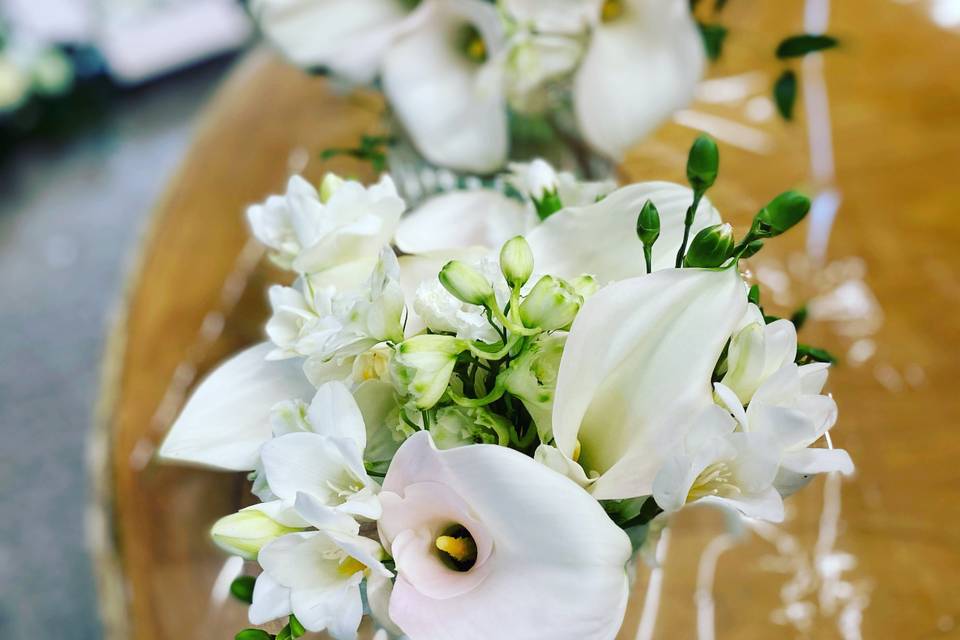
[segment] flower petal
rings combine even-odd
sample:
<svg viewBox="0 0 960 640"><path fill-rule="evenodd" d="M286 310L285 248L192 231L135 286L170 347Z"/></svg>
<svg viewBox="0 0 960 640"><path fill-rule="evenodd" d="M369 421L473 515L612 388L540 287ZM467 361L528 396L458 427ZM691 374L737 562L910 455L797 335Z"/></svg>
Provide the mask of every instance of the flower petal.
<svg viewBox="0 0 960 640"><path fill-rule="evenodd" d="M267 361L266 357L273 347L270 343L261 343L242 352L220 365L197 387L168 434L159 452L162 458L234 470L252 470L256 465L260 446L271 438L270 411L276 403L293 398L306 398L312 395L312 388L295 360Z"/></svg>
<svg viewBox="0 0 960 640"><path fill-rule="evenodd" d="M586 469L600 474L591 491L599 499L627 498L651 494L654 476L692 419L712 404L711 376L723 347L746 307L745 285L734 267L721 271L692 269L668 270L612 284L588 299L574 322L565 347L558 376L553 413L553 424L557 447L571 459L579 440L582 452L579 461Z"/></svg>
<svg viewBox="0 0 960 640"><path fill-rule="evenodd" d="M597 203L587 206L566 208L556 213L525 235L534 253L537 271L568 279L585 273L593 275L602 283L645 274L642 245L636 235L636 217L648 199L658 207L661 219L661 234L653 249L653 269L657 270L673 267L682 239L686 211L692 203L692 191L684 186L667 182L647 182L630 185L616 190ZM705 197L699 205L691 232L691 237L701 229L720 222L720 215Z"/></svg>
<svg viewBox="0 0 960 640"><path fill-rule="evenodd" d="M341 494L345 486L360 482L366 487L372 483L365 471L354 441L323 436L312 433L292 433L272 440L263 446L261 453L264 469L270 489L279 498L292 505L298 492L310 493L331 505L338 504L350 498Z"/></svg>
<svg viewBox="0 0 960 640"><path fill-rule="evenodd" d="M624 13L619 19L598 25L574 81L574 106L581 130L590 144L617 159L669 117L672 113L690 102L705 67L705 51L699 31L692 18L687 0L624 0Z"/></svg>
<svg viewBox="0 0 960 640"><path fill-rule="evenodd" d="M442 3L431 3L416 28L399 38L391 48L384 63L383 74L384 90L392 107L420 151L430 162L460 170L488 173L501 167L506 158L508 144L506 110L495 52L500 46L502 25L494 7L483 3L460 0L449 0ZM491 59L481 65L471 61L457 47L457 37L464 25L473 25L482 35Z"/></svg>
<svg viewBox="0 0 960 640"><path fill-rule="evenodd" d="M308 410L307 415L312 428L316 433L330 437L351 439L356 443L358 450L362 452L366 445L366 432L362 415L356 401L348 388L341 382L329 382L318 388Z"/></svg>
<svg viewBox="0 0 960 640"><path fill-rule="evenodd" d="M465 191L456 191L432 197L402 220L396 233L395 241L399 249L407 253L421 253L438 250L477 247L497 249L509 238L523 233L537 223L536 215L520 202L491 189L476 189Z"/></svg>
<svg viewBox="0 0 960 640"><path fill-rule="evenodd" d="M261 573L255 583L252 603L248 611L248 617L251 624L262 625L277 619L289 616L292 612L290 600L290 589L281 585L267 573Z"/></svg>

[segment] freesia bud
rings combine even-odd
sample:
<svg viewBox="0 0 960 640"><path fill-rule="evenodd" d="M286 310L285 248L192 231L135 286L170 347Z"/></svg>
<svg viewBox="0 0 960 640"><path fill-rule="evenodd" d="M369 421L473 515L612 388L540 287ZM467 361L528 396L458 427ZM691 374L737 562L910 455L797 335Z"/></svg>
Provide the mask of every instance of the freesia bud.
<svg viewBox="0 0 960 640"><path fill-rule="evenodd" d="M526 185L529 195L534 199L541 200L551 193L556 193L558 189L558 180L556 172L550 164L539 158L532 161L527 169L526 178Z"/></svg>
<svg viewBox="0 0 960 640"><path fill-rule="evenodd" d="M440 400L448 385L459 354L469 349L469 342L452 336L431 334L424 334L409 339L397 345L396 352L391 362L391 372L396 386L403 394L411 397L418 409L427 409L433 406Z"/></svg>
<svg viewBox="0 0 960 640"><path fill-rule="evenodd" d="M493 287L484 275L476 269L458 260L451 260L441 270L438 276L441 283L446 290L459 300L469 304L484 305L494 297Z"/></svg>
<svg viewBox="0 0 960 640"><path fill-rule="evenodd" d="M637 223L637 234L644 246L652 246L657 240L659 236L661 227L659 211L651 200L647 200L644 204L638 216Z"/></svg>
<svg viewBox="0 0 960 640"><path fill-rule="evenodd" d="M528 281L533 271L534 263L533 253L527 241L521 236L517 236L505 242L500 253L500 264L501 270L506 280L511 287L520 287Z"/></svg>
<svg viewBox="0 0 960 640"><path fill-rule="evenodd" d="M806 196L794 191L788 191L779 195L774 199L756 215L751 231L757 237L773 237L783 233L802 221L809 211L812 203Z"/></svg>
<svg viewBox="0 0 960 640"><path fill-rule="evenodd" d="M550 331L563 328L571 324L583 303L583 297L575 291L570 284L562 280L546 275L541 278L520 305L519 314L525 326Z"/></svg>
<svg viewBox="0 0 960 640"><path fill-rule="evenodd" d="M298 529L287 527L274 520L261 510L254 506L242 510L236 513L222 518L215 523L211 529L211 537L218 546L229 553L238 555L248 560L255 560L261 548L269 542L283 535L297 531Z"/></svg>
<svg viewBox="0 0 960 640"><path fill-rule="evenodd" d="M505 387L508 392L521 400L534 422L542 442L549 442L553 439L552 428L552 415L553 397L561 359L566 338L566 334L541 334L527 344L522 352L511 361L504 378Z"/></svg>
<svg viewBox="0 0 960 640"><path fill-rule="evenodd" d="M708 135L702 134L694 142L689 153L687 167L687 179L694 191L701 193L710 188L714 183L718 174L719 162L719 152L715 141Z"/></svg>
<svg viewBox="0 0 960 640"><path fill-rule="evenodd" d="M685 266L691 267L708 268L719 267L729 258L732 253L734 245L732 226L726 223L708 227L700 231L695 237L685 258Z"/></svg>
<svg viewBox="0 0 960 640"><path fill-rule="evenodd" d="M741 258L746 259L751 257L760 251L763 247L763 240L754 240L747 245L741 255Z"/></svg>
<svg viewBox="0 0 960 640"><path fill-rule="evenodd" d="M511 425L506 419L493 413L485 407L462 407L454 405L439 409L429 430L438 449L448 449L473 444L495 444L505 446L509 444Z"/></svg>
<svg viewBox="0 0 960 640"><path fill-rule="evenodd" d="M587 274L583 274L569 281L570 286L585 299L591 296L599 290L599 284L594 276Z"/></svg>
<svg viewBox="0 0 960 640"><path fill-rule="evenodd" d="M321 184L319 195L321 203L325 204L331 199L333 195L346 181L334 173L327 173L324 178Z"/></svg>

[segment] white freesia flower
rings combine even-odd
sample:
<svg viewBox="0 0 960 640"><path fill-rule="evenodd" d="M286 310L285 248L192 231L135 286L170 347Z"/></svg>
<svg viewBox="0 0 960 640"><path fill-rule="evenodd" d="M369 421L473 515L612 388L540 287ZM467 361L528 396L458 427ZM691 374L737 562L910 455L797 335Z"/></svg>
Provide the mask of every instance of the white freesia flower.
<svg viewBox="0 0 960 640"><path fill-rule="evenodd" d="M795 325L788 320L781 319L766 325L762 312L756 305L751 303L731 340L727 358L727 370L721 382L735 393L743 404L747 405L756 391L766 380L783 366L795 360L797 348L797 337Z"/></svg>
<svg viewBox="0 0 960 640"><path fill-rule="evenodd" d="M366 429L360 409L347 387L340 382L330 382L319 388L309 407L299 421L292 424L288 433L276 433L276 437L264 445L261 451L264 477L272 495L292 507L298 493L306 493L322 503L344 513L374 519L380 516L380 506L377 498L378 486L369 476L364 468L363 457L366 446Z"/></svg>
<svg viewBox="0 0 960 640"><path fill-rule="evenodd" d="M397 38L384 62L382 74L384 90L392 108L418 148L430 162L457 169L485 173L494 171L503 165L507 155L507 116L500 59L503 40L503 26L493 5L473 0L429 0L424 5L417 26Z"/></svg>
<svg viewBox="0 0 960 640"><path fill-rule="evenodd" d="M677 110L690 102L705 65L705 51L701 36L691 14L688 0L605 0L585 54L574 79L573 101L580 130L590 145L617 159Z"/></svg>
<svg viewBox="0 0 960 640"><path fill-rule="evenodd" d="M827 377L827 364L817 363L799 366L789 361L767 379L753 395L746 410L733 390L718 382L715 386L718 399L731 413L744 433L761 435L767 440L779 463L779 471L774 484L782 496L789 496L808 482L815 474L836 471L849 475L855 469L849 455L845 450L812 447L837 421L837 403L829 396L820 394Z"/></svg>
<svg viewBox="0 0 960 640"><path fill-rule="evenodd" d="M626 535L611 521L597 502L573 483L516 451L494 445L473 445L438 452L427 433L418 433L407 440L398 452L384 482L384 514L379 522L381 537L396 562L397 578L389 603L390 617L409 637L424 640L511 638L614 638L621 624L629 592L625 565L632 551Z"/></svg>
<svg viewBox="0 0 960 640"><path fill-rule="evenodd" d="M294 398L311 398L315 389L305 378L299 364L293 361L268 361L266 357L273 347L268 343L262 343L244 351L221 364L197 387L164 440L158 455L166 459L234 470L250 471L257 466L260 447L271 438L270 412L277 403Z"/></svg>
<svg viewBox="0 0 960 640"><path fill-rule="evenodd" d="M602 283L629 278L645 273L641 244L636 235L636 217L648 199L659 209L661 224L660 236L653 248L653 269L657 270L673 267L683 236L685 214L693 199L692 190L679 184L655 181L633 184L620 188L593 204L569 207L555 213L525 235L533 251L538 271L569 279L584 273L592 274ZM703 228L721 222L719 214L707 198L702 198L691 231L691 238Z"/></svg>
<svg viewBox="0 0 960 640"><path fill-rule="evenodd" d="M296 509L317 531L287 534L269 543L261 550L258 557L263 573L257 580L249 613L251 624L262 624L293 613L308 631L325 631L338 640L355 639L363 612L360 584L363 580L387 580L393 575L382 565L383 549L377 542L359 535L359 525L350 517L329 509L309 495L301 494L296 499Z"/></svg>
<svg viewBox="0 0 960 640"><path fill-rule="evenodd" d="M371 82L377 74L384 56L395 37L415 20L413 8L419 3L405 0L252 0L250 7L251 13L269 39L295 64L308 68L325 68L337 75L353 82L365 84Z"/></svg>
<svg viewBox="0 0 960 640"><path fill-rule="evenodd" d="M694 419L713 403L710 379L723 348L746 307L746 287L734 267L720 271L693 269L667 270L611 284L585 301L566 340L555 390L552 425L557 448L569 461L577 461L591 479L590 491L599 499L629 498L651 494L654 477Z"/></svg>
<svg viewBox="0 0 960 640"><path fill-rule="evenodd" d="M706 408L696 419L679 444L674 454L668 457L656 476L653 485L653 496L659 506L668 514L694 502L711 503L733 508L747 516L774 522L781 522L784 514L781 496L773 486L778 467L776 452L767 439L759 434L735 432L736 424L724 410L714 405Z"/></svg>
<svg viewBox="0 0 960 640"><path fill-rule="evenodd" d="M280 264L303 274L316 274L356 262L373 261L393 235L405 206L389 176L384 175L379 182L368 187L354 181L338 181L335 189L325 189L324 199L314 186L299 176L290 177L285 196L269 196L264 203L249 207L247 214L254 236L273 251L273 258Z"/></svg>

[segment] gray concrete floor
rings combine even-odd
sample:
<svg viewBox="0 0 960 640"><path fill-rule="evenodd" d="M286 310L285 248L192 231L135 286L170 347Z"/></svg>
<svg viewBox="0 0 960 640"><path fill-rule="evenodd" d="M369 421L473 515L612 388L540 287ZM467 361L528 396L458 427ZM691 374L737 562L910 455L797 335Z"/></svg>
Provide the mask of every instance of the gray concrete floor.
<svg viewBox="0 0 960 640"><path fill-rule="evenodd" d="M88 491L84 452L99 382L100 359L111 315L150 209L189 144L196 115L229 64L218 61L120 96L101 122L65 142L23 145L0 168L0 638L54 637L81 640L100 638L95 589L84 537L83 517Z"/></svg>

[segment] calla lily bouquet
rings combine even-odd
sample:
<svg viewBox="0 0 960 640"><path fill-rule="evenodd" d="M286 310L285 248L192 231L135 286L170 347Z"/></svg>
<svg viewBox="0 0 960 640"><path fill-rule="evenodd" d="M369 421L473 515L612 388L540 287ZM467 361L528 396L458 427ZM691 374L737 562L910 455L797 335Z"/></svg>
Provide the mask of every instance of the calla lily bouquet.
<svg viewBox="0 0 960 640"><path fill-rule="evenodd" d="M250 0L250 11L265 33L293 62L305 68L326 70L349 83L382 87L392 112L421 154L431 163L461 171L488 173L501 169L509 155L511 116L538 117L541 125L581 138L595 151L615 159L689 101L705 67L705 46L687 0L255 0Z"/></svg>
<svg viewBox="0 0 960 640"><path fill-rule="evenodd" d="M318 188L295 176L285 192L249 209L249 222L276 262L298 274L294 286L272 286L268 339L223 363L196 389L160 450L165 459L249 472L257 503L215 523L211 536L224 550L258 563L262 570L249 590L251 624L282 622L281 639L323 629L338 640L354 638L363 615L371 615L383 634L426 640L509 638L611 639L621 627L629 591L628 564L673 514L691 504L711 504L751 518L781 521L784 500L817 473L854 470L847 452L817 445L837 419L836 403L822 392L829 366L821 352L798 344L794 323L764 315L757 288L746 285L737 265L804 218L811 203L796 192L781 194L760 211L738 242L705 195L717 176L718 156L713 140L702 136L690 150L688 185L643 182L618 188L563 179L544 165L514 167L513 179L528 187L518 213L536 220L494 250L453 245L397 254L393 244L405 206L386 175L370 188L329 174ZM247 629L237 638L272 638L265 630ZM446 238L440 216L435 231Z"/></svg>

